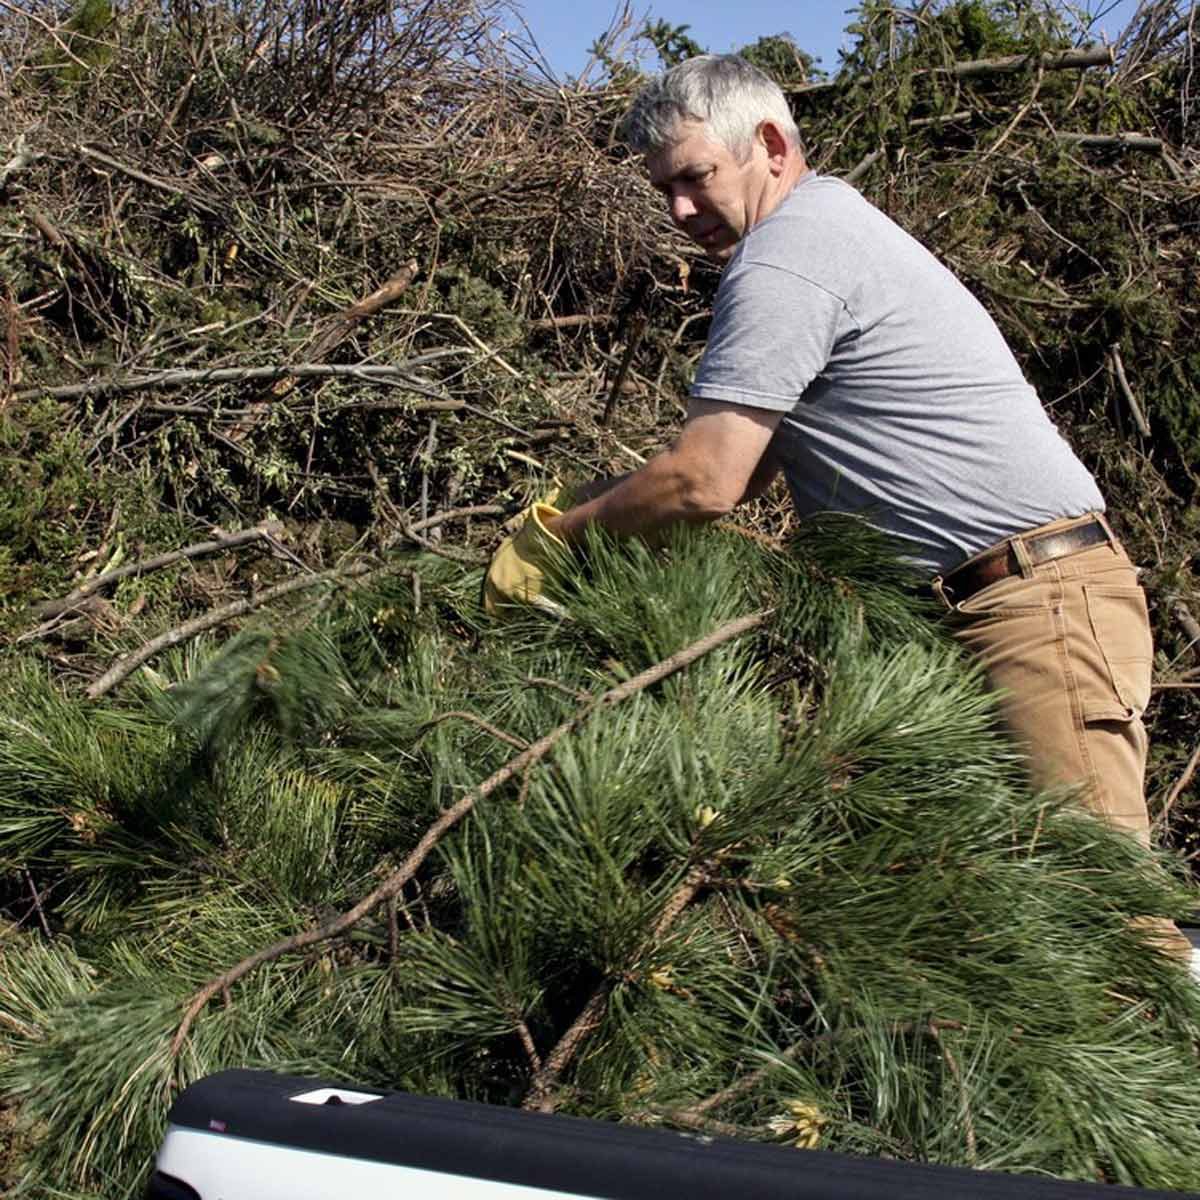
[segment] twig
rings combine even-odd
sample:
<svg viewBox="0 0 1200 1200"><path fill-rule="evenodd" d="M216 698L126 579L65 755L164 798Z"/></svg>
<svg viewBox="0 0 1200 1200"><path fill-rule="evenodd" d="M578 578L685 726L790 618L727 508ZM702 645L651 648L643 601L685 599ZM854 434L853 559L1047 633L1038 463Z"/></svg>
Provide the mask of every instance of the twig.
<svg viewBox="0 0 1200 1200"><path fill-rule="evenodd" d="M382 545L383 550L390 549L403 539L413 540L427 548L433 549L433 543L426 540L419 540L414 536L421 530L435 527L447 521L468 518L474 516L508 516L521 510L516 505L478 505L454 509L430 516L427 520L414 522L401 528L386 539Z"/></svg>
<svg viewBox="0 0 1200 1200"><path fill-rule="evenodd" d="M940 1024L935 1021L929 1021L927 1028L930 1035L938 1045L945 1061L958 1087L961 1102L965 1133L968 1163L973 1166L977 1160L977 1139L965 1081L954 1056L942 1038Z"/></svg>
<svg viewBox="0 0 1200 1200"><path fill-rule="evenodd" d="M358 579L386 568L360 563L349 566L289 580L249 597L219 607L161 634L121 659L86 689L87 699L98 699L118 685L161 651L189 640L199 634L259 608L283 596L324 583L336 583Z"/></svg>
<svg viewBox="0 0 1200 1200"><path fill-rule="evenodd" d="M867 154L845 177L845 182L852 185L856 184L884 154L884 149L881 147Z"/></svg>
<svg viewBox="0 0 1200 1200"><path fill-rule="evenodd" d="M980 164L998 152L1014 131L1021 123L1037 101L1045 74L1045 68L1039 65L1029 98L1020 107L1000 135L987 149L979 159Z"/></svg>
<svg viewBox="0 0 1200 1200"><path fill-rule="evenodd" d="M93 562L85 574L83 587L99 574L104 574L98 569L108 554L110 544L115 534L122 515L121 505L118 500L114 505L100 543L93 555Z"/></svg>
<svg viewBox="0 0 1200 1200"><path fill-rule="evenodd" d="M705 1118L707 1113L751 1091L782 1063L790 1061L803 1051L836 1041L840 1035L830 1032L801 1040L785 1048L773 1059L730 1085L683 1110L672 1110L663 1114L671 1120L690 1125ZM910 1035L918 1030L965 1029L962 1021L934 1019L919 1026L911 1022L897 1022L892 1025L892 1033L900 1035ZM863 1034L864 1030L848 1030L851 1035Z"/></svg>
<svg viewBox="0 0 1200 1200"><path fill-rule="evenodd" d="M185 199L197 208L215 216L220 215L219 210L194 192L163 179L157 178L119 161L105 153L82 143L75 148L81 155L130 178L154 188Z"/></svg>
<svg viewBox="0 0 1200 1200"><path fill-rule="evenodd" d="M939 114L913 119L908 123L910 128L924 128L944 124L968 121L974 117L974 110L964 109L945 114Z"/></svg>
<svg viewBox="0 0 1200 1200"><path fill-rule="evenodd" d="M478 406L467 403L463 405L463 410L528 439L535 436L528 431ZM594 469L594 464L576 454L560 448L557 452L560 456L582 465L590 471Z"/></svg>
<svg viewBox="0 0 1200 1200"><path fill-rule="evenodd" d="M197 1016L213 998L258 967L290 952L331 938L350 929L389 897L399 894L445 834L473 810L477 804L528 767L544 758L559 740L575 730L593 713L614 706L690 665L714 649L765 624L772 610L764 610L729 622L698 641L600 696L497 770L475 790L462 797L429 826L407 858L382 883L350 909L331 920L266 947L245 958L199 990L190 1001L171 1044L171 1054L177 1057Z"/></svg>
<svg viewBox="0 0 1200 1200"><path fill-rule="evenodd" d="M768 1063L744 1076L727 1087L713 1094L682 1111L670 1113L672 1120L682 1119L686 1123L690 1120L698 1120L704 1117L708 1112L744 1095L755 1087L783 1061L791 1060L802 1050L811 1047L811 1041L806 1040L789 1046L780 1053L777 1060Z"/></svg>
<svg viewBox="0 0 1200 1200"><path fill-rule="evenodd" d="M462 720L477 726L493 737L522 752L528 748L528 743L502 730L470 712L456 710L437 715L420 727L416 735L418 742L429 731L446 720Z"/></svg>
<svg viewBox="0 0 1200 1200"><path fill-rule="evenodd" d="M44 602L37 606L38 615L43 618L53 617L70 610L82 600L111 585L131 576L149 573L188 559L201 557L272 537L272 527L265 526L223 535L208 541L196 543L186 547L132 563L98 575L60 599Z"/></svg>
<svg viewBox="0 0 1200 1200"><path fill-rule="evenodd" d="M348 307L336 316L327 328L309 340L296 356L310 363L320 363L349 337L359 323L396 300L406 291L418 272L418 262L412 258L379 288ZM296 385L299 378L294 374L277 381L272 390L275 399L284 396Z"/></svg>
<svg viewBox="0 0 1200 1200"><path fill-rule="evenodd" d="M415 532L411 526L403 525L398 532L398 536L414 543L429 552L457 563L475 566L486 564L489 560L488 555L441 545ZM395 543L390 540L389 545Z"/></svg>
<svg viewBox="0 0 1200 1200"><path fill-rule="evenodd" d="M1130 409L1140 435L1147 438L1151 436L1151 431L1145 416L1138 401L1129 384L1124 368L1118 345L1114 342L1109 348L1110 360L1120 389Z"/></svg>
<svg viewBox="0 0 1200 1200"><path fill-rule="evenodd" d="M420 502L420 515L422 522L429 517L429 469L434 459L436 448L437 420L435 416L430 417L429 432L422 463ZM433 535L430 540L436 542L440 540L441 534L440 527L436 527Z"/></svg>
<svg viewBox="0 0 1200 1200"><path fill-rule="evenodd" d="M1048 70L1080 69L1096 66L1111 66L1114 61L1114 51L1112 46L1095 45L1072 50L1044 53L1039 56L1029 55L1017 55L961 62L945 67L927 68L913 72L913 78L928 75L949 75L956 78L975 78L995 75L1016 73L1032 65ZM833 90L839 86L835 80L790 86L783 89L787 95L804 95Z"/></svg>
<svg viewBox="0 0 1200 1200"><path fill-rule="evenodd" d="M605 427L609 422L615 409L617 400L645 331L647 323L643 315L635 320L629 339L623 353L600 419L598 423Z"/></svg>
<svg viewBox="0 0 1200 1200"><path fill-rule="evenodd" d="M41 899L31 872L25 868L24 874L28 883L33 902L33 907L37 914L42 931L47 938L52 937L43 907Z"/></svg>
<svg viewBox="0 0 1200 1200"><path fill-rule="evenodd" d="M415 522L408 526L409 532L416 532L427 528L431 528L448 521L461 519L477 516L505 515L515 510L514 506L492 505L475 505L445 511Z"/></svg>
<svg viewBox="0 0 1200 1200"><path fill-rule="evenodd" d="M742 1140L751 1140L757 1131L730 1123L694 1115L689 1111L667 1110L654 1115L666 1118L671 1123L702 1132Z"/></svg>
<svg viewBox="0 0 1200 1200"><path fill-rule="evenodd" d="M524 678L527 684L546 687L556 690L578 702L587 700L588 693L570 688L558 681L549 678L536 676L528 676Z"/></svg>
<svg viewBox="0 0 1200 1200"><path fill-rule="evenodd" d="M451 313L431 313L427 316L446 320L455 325L472 344L476 348L485 355L486 359L494 360L503 370L513 378L519 380L523 378L520 372L505 360L498 351L492 348L475 334L458 315Z"/></svg>
<svg viewBox="0 0 1200 1200"><path fill-rule="evenodd" d="M311 341L302 353L307 361L319 361L338 345L359 322L376 313L399 298L411 284L419 269L419 263L414 259L410 259L379 288L350 306L337 316L329 329Z"/></svg>
<svg viewBox="0 0 1200 1200"><path fill-rule="evenodd" d="M0 382L0 414L5 410L21 378L21 368L19 358L21 321L20 312L7 285L0 296L0 321L2 325L0 341L0 352L3 356L3 378Z"/></svg>
<svg viewBox="0 0 1200 1200"><path fill-rule="evenodd" d="M608 324L614 319L612 315L601 314L597 315L580 314L530 319L525 323L529 329L555 329L572 328L597 324Z"/></svg>

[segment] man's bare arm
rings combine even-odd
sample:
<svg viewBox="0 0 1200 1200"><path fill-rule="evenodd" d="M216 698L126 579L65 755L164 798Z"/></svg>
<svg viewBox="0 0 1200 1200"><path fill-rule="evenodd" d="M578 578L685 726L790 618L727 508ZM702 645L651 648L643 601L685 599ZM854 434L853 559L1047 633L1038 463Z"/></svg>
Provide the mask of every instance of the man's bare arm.
<svg viewBox="0 0 1200 1200"><path fill-rule="evenodd" d="M743 503L760 498L767 492L781 471L781 463L769 447L764 453L748 483L742 498Z"/></svg>
<svg viewBox="0 0 1200 1200"><path fill-rule="evenodd" d="M548 528L568 542L577 539L586 525L594 521L616 535L648 535L680 522L703 523L723 517L747 496L752 484L765 487L775 472L769 465L759 469L781 416L778 412L702 400L691 400L687 424L673 446L598 495L548 523Z"/></svg>

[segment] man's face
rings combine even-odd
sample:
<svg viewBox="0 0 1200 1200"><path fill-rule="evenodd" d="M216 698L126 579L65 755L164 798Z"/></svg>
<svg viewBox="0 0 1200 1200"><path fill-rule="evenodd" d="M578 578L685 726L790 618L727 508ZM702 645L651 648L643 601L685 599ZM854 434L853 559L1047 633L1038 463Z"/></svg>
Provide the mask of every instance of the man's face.
<svg viewBox="0 0 1200 1200"><path fill-rule="evenodd" d="M756 137L748 159L742 164L726 146L708 135L705 124L685 120L676 127L674 140L644 158L651 184L666 197L673 223L701 247L712 262L725 263L740 240L758 218L769 176L765 150Z"/></svg>

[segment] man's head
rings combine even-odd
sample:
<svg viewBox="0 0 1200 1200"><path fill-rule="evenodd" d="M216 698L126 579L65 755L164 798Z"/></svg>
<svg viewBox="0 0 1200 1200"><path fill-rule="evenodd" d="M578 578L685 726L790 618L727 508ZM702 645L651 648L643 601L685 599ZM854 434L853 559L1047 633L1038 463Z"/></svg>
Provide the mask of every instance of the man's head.
<svg viewBox="0 0 1200 1200"><path fill-rule="evenodd" d="M737 242L754 224L772 212L806 168L799 134L780 88L764 74L737 56L705 56L689 59L652 82L638 95L625 121L625 137L634 150L644 155L652 183L667 197L673 221L719 263L730 257Z"/></svg>

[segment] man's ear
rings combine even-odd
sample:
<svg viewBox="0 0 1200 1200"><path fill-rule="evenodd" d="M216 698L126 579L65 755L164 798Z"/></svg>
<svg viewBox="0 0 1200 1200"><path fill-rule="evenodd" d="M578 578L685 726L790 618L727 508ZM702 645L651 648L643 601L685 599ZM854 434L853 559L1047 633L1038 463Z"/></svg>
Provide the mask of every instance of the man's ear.
<svg viewBox="0 0 1200 1200"><path fill-rule="evenodd" d="M772 120L768 119L759 123L755 134L767 152L768 164L772 174L777 175L781 174L788 160L795 152L795 148L779 127Z"/></svg>

